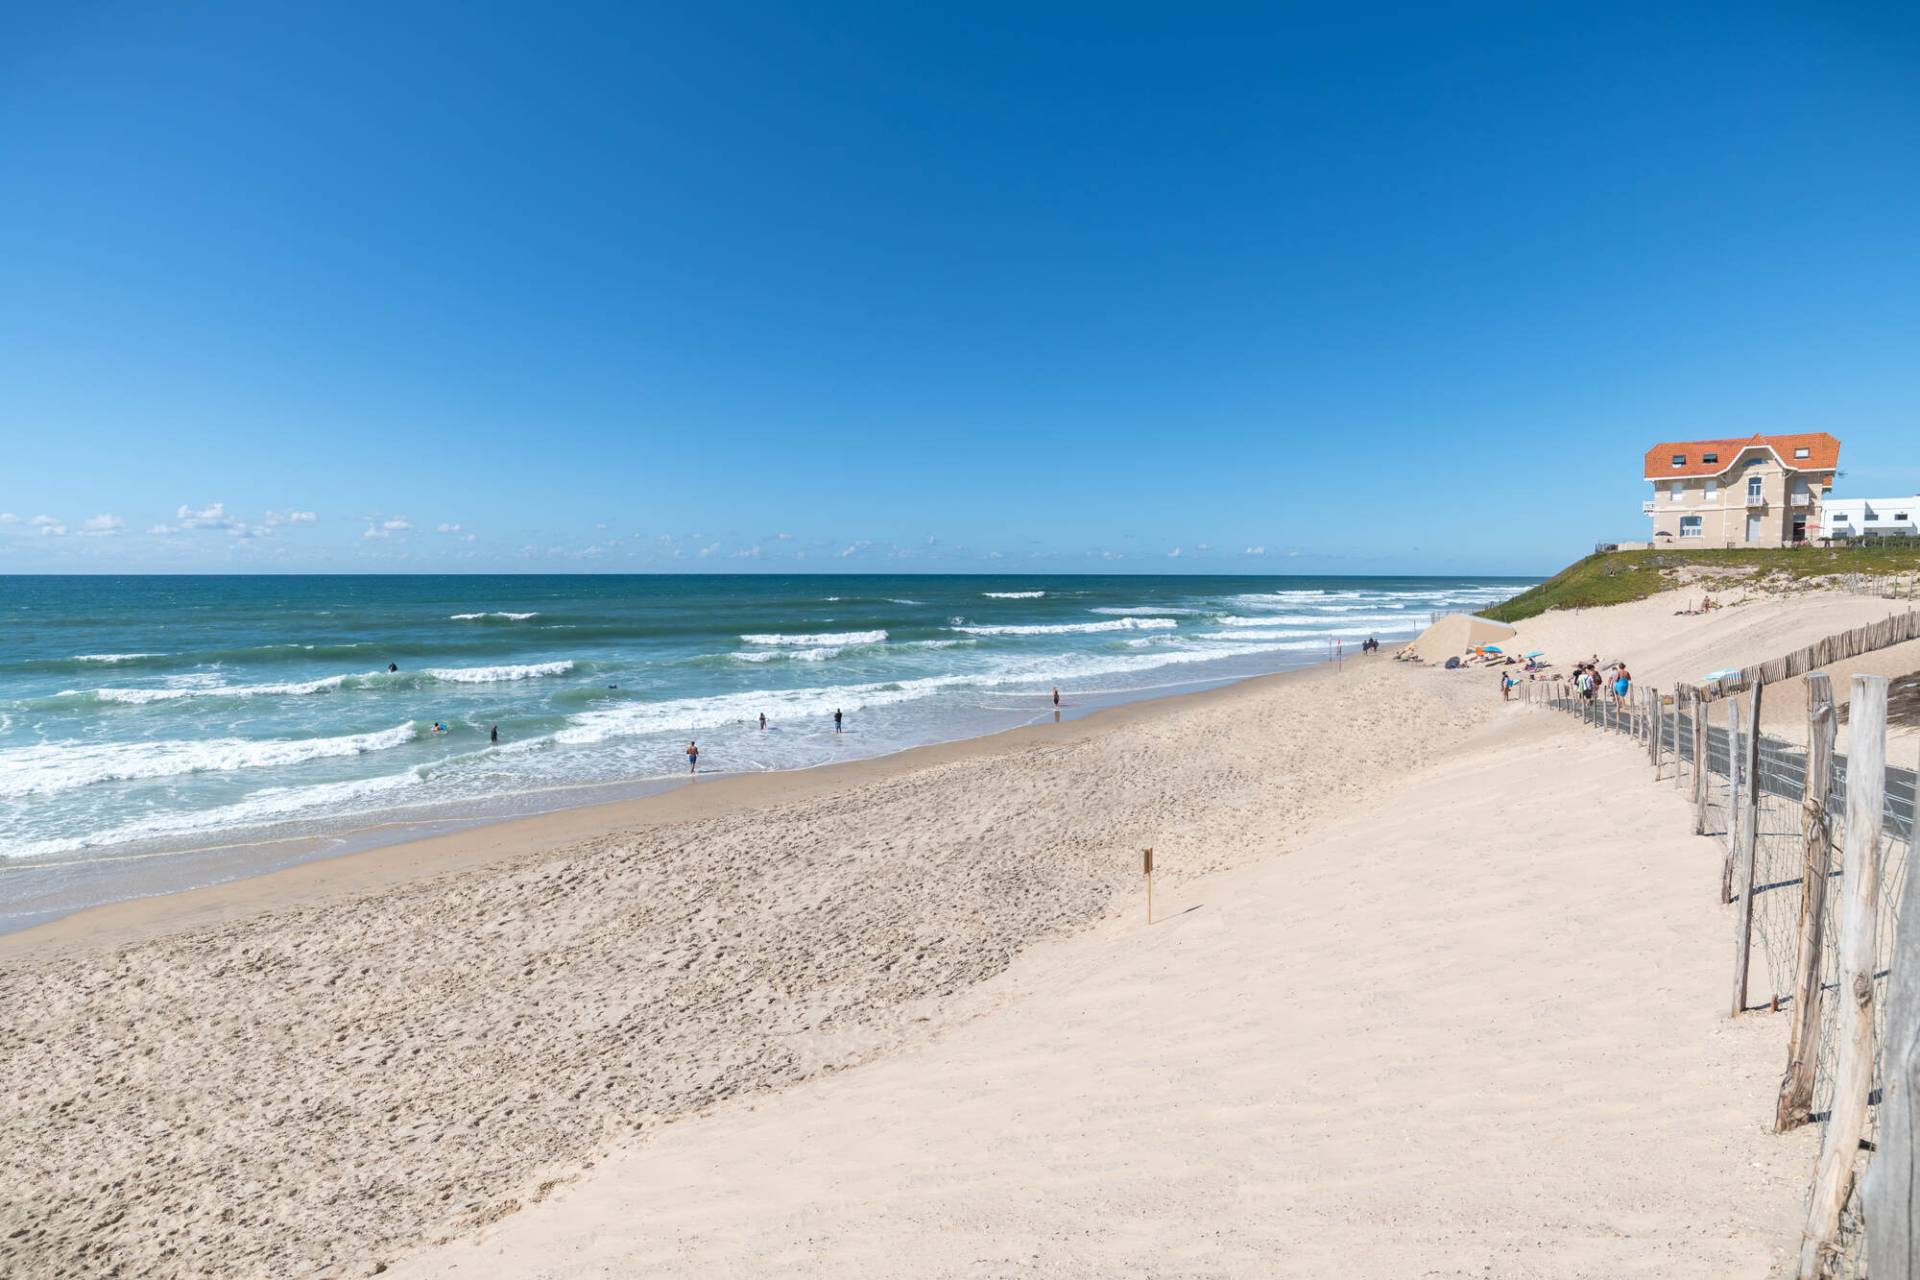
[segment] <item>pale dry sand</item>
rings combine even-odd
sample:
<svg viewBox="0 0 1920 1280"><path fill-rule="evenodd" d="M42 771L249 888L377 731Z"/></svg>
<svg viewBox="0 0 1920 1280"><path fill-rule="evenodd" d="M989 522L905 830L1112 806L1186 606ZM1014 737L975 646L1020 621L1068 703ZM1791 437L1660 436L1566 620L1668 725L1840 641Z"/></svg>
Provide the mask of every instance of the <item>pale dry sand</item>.
<svg viewBox="0 0 1920 1280"><path fill-rule="evenodd" d="M0 959L0 1273L35 1275L362 1275L400 1251L513 1216L608 1154L728 1098L758 1096L926 1039L968 1013L986 982L1040 940L1067 936L1108 914L1115 891L1135 889L1139 848L1156 847L1163 892L1207 873L1269 858L1454 751L1495 709L1466 684L1419 680L1381 657L837 771L698 788L593 815L559 815L426 843L440 852L384 851L171 899L90 912L3 941ZM556 836L598 823L612 829L552 849Z"/></svg>
<svg viewBox="0 0 1920 1280"><path fill-rule="evenodd" d="M1649 783L1644 757L1632 744L1517 705L1502 711L1471 747L1280 857L1184 882L1161 897L1159 923L1144 924L1137 895L1089 932L1038 948L979 992L982 1015L915 1050L757 1102L736 1101L616 1155L549 1199L464 1241L400 1261L395 1277L860 1276L1753 1277L1769 1276L1795 1248L1816 1136L1766 1133L1785 1042L1779 1017L1725 1018L1731 949L1726 911L1713 905L1721 855L1690 835L1684 802ZM1410 685L1442 683L1443 673L1414 671Z"/></svg>

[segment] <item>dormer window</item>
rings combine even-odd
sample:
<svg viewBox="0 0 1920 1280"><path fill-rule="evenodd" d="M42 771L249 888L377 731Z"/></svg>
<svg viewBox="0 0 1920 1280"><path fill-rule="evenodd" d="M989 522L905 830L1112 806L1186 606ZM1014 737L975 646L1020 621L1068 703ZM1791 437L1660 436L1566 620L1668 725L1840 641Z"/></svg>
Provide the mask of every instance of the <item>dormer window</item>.
<svg viewBox="0 0 1920 1280"><path fill-rule="evenodd" d="M1709 452L1702 455L1702 462L1708 464L1718 463L1718 454L1714 452Z"/></svg>
<svg viewBox="0 0 1920 1280"><path fill-rule="evenodd" d="M1683 467L1686 463L1686 455L1682 454L1675 454L1671 456L1671 465L1675 467Z"/></svg>

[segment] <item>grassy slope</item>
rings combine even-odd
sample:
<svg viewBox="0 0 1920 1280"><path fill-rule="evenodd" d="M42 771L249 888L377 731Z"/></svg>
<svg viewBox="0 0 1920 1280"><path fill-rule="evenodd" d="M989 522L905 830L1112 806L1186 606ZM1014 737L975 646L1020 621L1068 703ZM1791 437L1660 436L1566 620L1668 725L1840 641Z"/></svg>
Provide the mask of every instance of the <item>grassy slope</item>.
<svg viewBox="0 0 1920 1280"><path fill-rule="evenodd" d="M1839 574L1908 575L1920 572L1920 540L1828 549L1808 547L1793 549L1654 550L1599 553L1578 561L1545 582L1482 613L1499 621L1514 622L1554 609L1609 605L1645 598L1671 585L1670 573L1685 567L1704 567L1727 571L1724 581L1728 586L1770 578L1796 581Z"/></svg>

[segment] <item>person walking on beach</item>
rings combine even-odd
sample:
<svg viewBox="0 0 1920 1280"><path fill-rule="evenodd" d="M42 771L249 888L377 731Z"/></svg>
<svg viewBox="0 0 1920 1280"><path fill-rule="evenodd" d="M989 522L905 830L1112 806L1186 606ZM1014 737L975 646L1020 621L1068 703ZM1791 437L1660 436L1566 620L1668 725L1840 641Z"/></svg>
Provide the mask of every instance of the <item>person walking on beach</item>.
<svg viewBox="0 0 1920 1280"><path fill-rule="evenodd" d="M696 772L699 750L695 741L690 741L685 751L689 764L689 774Z"/></svg>
<svg viewBox="0 0 1920 1280"><path fill-rule="evenodd" d="M1515 682L1509 673L1502 672L1500 681L1503 703L1511 700L1511 690Z"/></svg>
<svg viewBox="0 0 1920 1280"><path fill-rule="evenodd" d="M836 709L833 714L833 718L836 734L842 733L843 714L840 709Z"/></svg>

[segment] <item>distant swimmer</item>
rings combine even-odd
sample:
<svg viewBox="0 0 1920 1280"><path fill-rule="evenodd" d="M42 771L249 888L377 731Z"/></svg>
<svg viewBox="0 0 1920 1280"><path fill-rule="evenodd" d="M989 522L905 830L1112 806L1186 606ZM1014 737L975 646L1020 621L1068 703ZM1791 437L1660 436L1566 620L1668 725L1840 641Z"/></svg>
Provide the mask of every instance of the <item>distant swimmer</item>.
<svg viewBox="0 0 1920 1280"><path fill-rule="evenodd" d="M839 708L833 714L833 719L836 733L842 732L843 714Z"/></svg>
<svg viewBox="0 0 1920 1280"><path fill-rule="evenodd" d="M438 720L433 723L433 733L438 734L444 734L448 732L447 726Z"/></svg>
<svg viewBox="0 0 1920 1280"><path fill-rule="evenodd" d="M490 731L490 743L497 744L499 740L499 734L498 725L493 725Z"/></svg>
<svg viewBox="0 0 1920 1280"><path fill-rule="evenodd" d="M389 673L394 673L398 671L397 664L390 662L388 669Z"/></svg>
<svg viewBox="0 0 1920 1280"><path fill-rule="evenodd" d="M764 732L767 726L767 719L763 711L758 717L759 729Z"/></svg>
<svg viewBox="0 0 1920 1280"><path fill-rule="evenodd" d="M685 751L689 764L690 775L697 770L697 763L699 752L696 742L690 741Z"/></svg>
<svg viewBox="0 0 1920 1280"><path fill-rule="evenodd" d="M1061 706L1061 697L1058 688L1054 687L1052 691L1052 702L1054 707L1057 708Z"/></svg>

